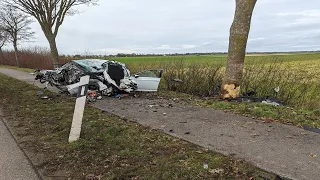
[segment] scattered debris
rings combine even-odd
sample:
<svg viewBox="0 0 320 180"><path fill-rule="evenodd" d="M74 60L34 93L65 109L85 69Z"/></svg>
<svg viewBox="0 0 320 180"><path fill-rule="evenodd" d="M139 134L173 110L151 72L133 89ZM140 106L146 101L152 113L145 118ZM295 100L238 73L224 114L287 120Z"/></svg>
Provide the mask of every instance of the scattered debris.
<svg viewBox="0 0 320 180"><path fill-rule="evenodd" d="M165 116L168 114L164 113L162 114Z"/></svg>
<svg viewBox="0 0 320 180"><path fill-rule="evenodd" d="M174 130L171 129L170 131L169 129L169 133L174 133Z"/></svg>
<svg viewBox="0 0 320 180"><path fill-rule="evenodd" d="M301 126L304 128L302 129L306 129L305 130L320 134L320 129L318 128L316 128L306 125Z"/></svg>
<svg viewBox="0 0 320 180"><path fill-rule="evenodd" d="M267 99L267 100L260 102L263 104L271 105L276 106L280 106L280 104L276 102L274 102L270 100Z"/></svg>
<svg viewBox="0 0 320 180"><path fill-rule="evenodd" d="M120 98L128 97L130 95L128 94L121 94Z"/></svg>
<svg viewBox="0 0 320 180"><path fill-rule="evenodd" d="M173 81L179 83L183 83L183 80L176 78L174 79L173 80Z"/></svg>
<svg viewBox="0 0 320 180"><path fill-rule="evenodd" d="M42 91L37 91L37 95L43 95L45 93Z"/></svg>
<svg viewBox="0 0 320 180"><path fill-rule="evenodd" d="M276 106L283 106L283 103L278 99L274 97L261 97L247 96L248 94L245 93L244 95L239 97L235 99L231 99L228 101L235 102L262 102L260 103ZM249 94L251 93L249 92L248 92ZM244 96L245 94L246 96Z"/></svg>
<svg viewBox="0 0 320 180"><path fill-rule="evenodd" d="M318 156L316 154L312 153L310 153L309 156L313 158L316 158Z"/></svg>
<svg viewBox="0 0 320 180"><path fill-rule="evenodd" d="M98 96L97 99L97 100L101 100L102 98L102 96Z"/></svg>
<svg viewBox="0 0 320 180"><path fill-rule="evenodd" d="M203 164L203 169L208 169L208 164L206 163Z"/></svg>
<svg viewBox="0 0 320 180"><path fill-rule="evenodd" d="M90 102L95 102L97 99L97 92L95 90L92 90L88 91L87 101Z"/></svg>
<svg viewBox="0 0 320 180"><path fill-rule="evenodd" d="M213 169L209 171L210 173L215 174L219 174L224 172L224 169L218 168L217 169Z"/></svg>
<svg viewBox="0 0 320 180"><path fill-rule="evenodd" d="M255 95L258 93L256 91L250 90L252 91L248 91L242 94L242 95L246 97L250 97Z"/></svg>
<svg viewBox="0 0 320 180"><path fill-rule="evenodd" d="M40 98L42 99L49 99L49 96L44 96L42 97Z"/></svg>
<svg viewBox="0 0 320 180"><path fill-rule="evenodd" d="M281 178L281 177L277 175L274 177L273 177L269 175L263 174L259 174L259 177L263 179L264 180L283 180L283 178Z"/></svg>
<svg viewBox="0 0 320 180"><path fill-rule="evenodd" d="M189 135L190 133L191 132L186 132L183 134Z"/></svg>

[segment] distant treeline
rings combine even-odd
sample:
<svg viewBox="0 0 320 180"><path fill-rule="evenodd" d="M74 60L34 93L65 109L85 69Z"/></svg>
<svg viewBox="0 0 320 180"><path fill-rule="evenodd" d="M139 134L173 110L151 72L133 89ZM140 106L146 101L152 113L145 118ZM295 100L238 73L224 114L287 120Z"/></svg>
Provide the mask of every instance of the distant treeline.
<svg viewBox="0 0 320 180"><path fill-rule="evenodd" d="M72 57L78 58L89 57L129 57L141 57L160 56L193 56L212 55L226 55L229 53L225 52L209 52L205 53L176 53L158 54L153 53L147 54L142 54L132 53L128 54L124 53L119 53L115 55L76 55L70 57ZM320 50L316 50L318 51L300 51L274 52L247 52L247 54L272 54L291 53L315 53L320 52Z"/></svg>

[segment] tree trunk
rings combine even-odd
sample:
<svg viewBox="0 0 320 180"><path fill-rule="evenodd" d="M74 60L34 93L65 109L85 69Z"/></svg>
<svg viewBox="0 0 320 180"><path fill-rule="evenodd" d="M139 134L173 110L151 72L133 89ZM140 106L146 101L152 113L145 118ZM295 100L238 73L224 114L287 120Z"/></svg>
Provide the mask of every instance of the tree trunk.
<svg viewBox="0 0 320 180"><path fill-rule="evenodd" d="M20 58L17 46L17 44L15 41L13 44L15 53L16 65L18 67L20 67Z"/></svg>
<svg viewBox="0 0 320 180"><path fill-rule="evenodd" d="M251 19L254 8L257 0L236 0L236 9L235 13L234 20L230 29L229 45L227 66L224 80L221 88L221 92L222 98L226 99L231 98L235 98L239 97L240 93L240 84L243 72L245 55L246 51L247 42L250 29Z"/></svg>
<svg viewBox="0 0 320 180"><path fill-rule="evenodd" d="M4 64L4 57L2 49L2 47L0 47L0 64Z"/></svg>
<svg viewBox="0 0 320 180"><path fill-rule="evenodd" d="M48 37L47 38L50 45L51 55L54 69L55 68L59 67L59 57L58 50L56 44L55 36L50 34L46 36Z"/></svg>

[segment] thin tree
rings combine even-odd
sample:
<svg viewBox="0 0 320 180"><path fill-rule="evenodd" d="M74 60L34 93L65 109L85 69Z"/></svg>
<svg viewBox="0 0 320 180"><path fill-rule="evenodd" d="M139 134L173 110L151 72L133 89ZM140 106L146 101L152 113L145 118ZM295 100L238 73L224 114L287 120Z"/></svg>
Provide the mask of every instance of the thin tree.
<svg viewBox="0 0 320 180"><path fill-rule="evenodd" d="M0 23L0 64L4 64L4 57L2 49L3 46L7 43L8 39L8 34L4 29Z"/></svg>
<svg viewBox="0 0 320 180"><path fill-rule="evenodd" d="M229 44L228 57L226 71L224 80L221 89L221 94L223 98L235 98L239 96L240 92L240 85L243 72L247 44L249 32L250 30L251 20L254 8L257 0L236 0L236 7L234 19L230 31Z"/></svg>
<svg viewBox="0 0 320 180"><path fill-rule="evenodd" d="M18 43L19 41L28 40L32 37L33 37L34 33L29 26L32 22L28 15L16 10L13 6L3 6L1 11L0 14L0 24L2 25L3 31L5 31L8 35L9 39L12 43L14 48L15 54L16 64L19 68L20 64L20 59L18 49Z"/></svg>
<svg viewBox="0 0 320 180"><path fill-rule="evenodd" d="M59 29L62 24L64 20L66 15L74 14L74 7L81 5L93 4L98 0L5 0L6 3L14 6L24 12L34 17L40 25L43 32L50 45L51 53L52 58L54 67L59 67L59 56L57 47L56 43L56 39Z"/></svg>

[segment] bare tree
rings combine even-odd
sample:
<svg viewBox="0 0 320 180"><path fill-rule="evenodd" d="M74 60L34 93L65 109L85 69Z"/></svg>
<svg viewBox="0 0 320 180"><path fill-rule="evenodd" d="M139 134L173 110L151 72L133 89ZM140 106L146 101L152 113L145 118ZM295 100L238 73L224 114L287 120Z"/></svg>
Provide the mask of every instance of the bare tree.
<svg viewBox="0 0 320 180"><path fill-rule="evenodd" d="M1 23L3 29L8 35L9 39L12 43L14 48L16 61L16 65L20 67L20 61L18 49L17 44L18 46L18 41L25 40L29 40L34 34L34 32L31 32L31 28L29 26L32 21L29 17L29 16L21 12L16 10L13 6L3 6L1 11L0 14L0 25Z"/></svg>
<svg viewBox="0 0 320 180"><path fill-rule="evenodd" d="M0 23L0 64L3 64L4 62L4 57L3 53L2 48L7 42L8 40L8 34L4 29Z"/></svg>
<svg viewBox="0 0 320 180"><path fill-rule="evenodd" d="M54 67L59 67L59 56L57 47L56 43L56 39L59 29L62 24L64 20L66 15L74 14L73 8L76 6L87 4L86 5L95 3L98 0L5 0L6 3L14 6L24 12L32 16L37 20L41 27L50 45L51 53L52 58Z"/></svg>
<svg viewBox="0 0 320 180"><path fill-rule="evenodd" d="M239 96L240 92L240 84L243 72L245 55L246 53L246 48L250 29L251 21L252 14L257 0L236 0L236 7L234 19L232 25L230 29L229 46L228 54L228 58L225 76L222 86L221 90L221 94L223 98L235 98Z"/></svg>

